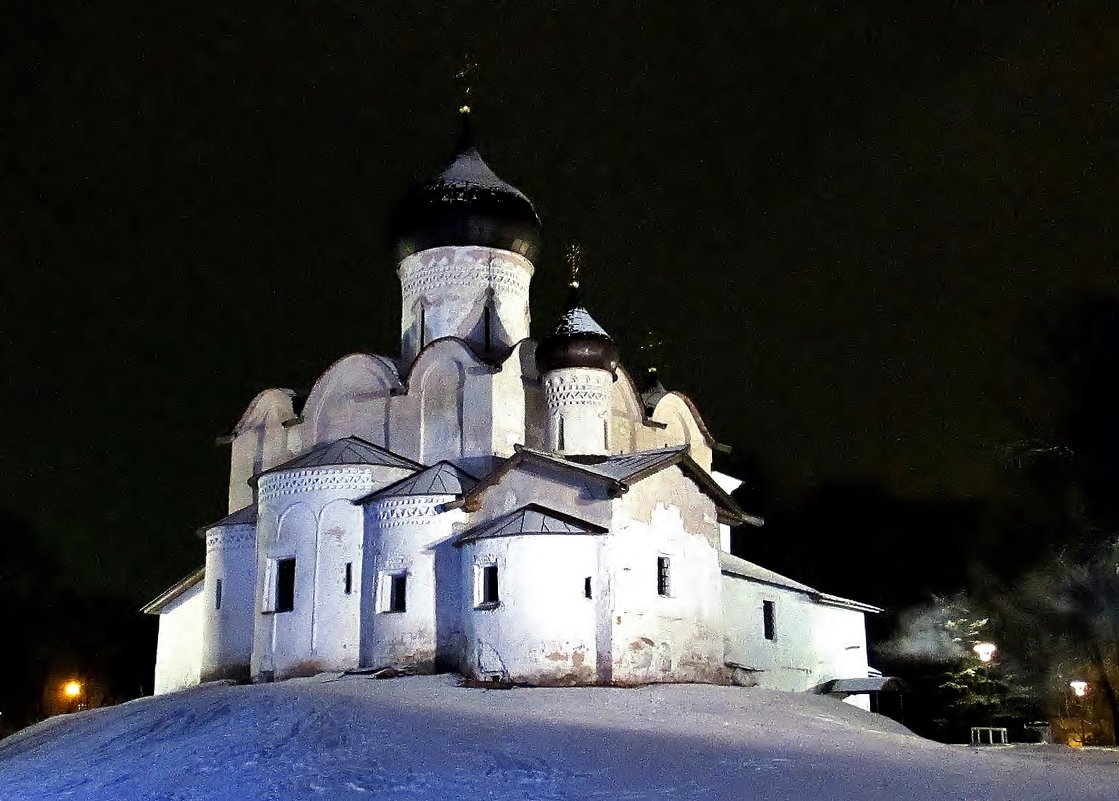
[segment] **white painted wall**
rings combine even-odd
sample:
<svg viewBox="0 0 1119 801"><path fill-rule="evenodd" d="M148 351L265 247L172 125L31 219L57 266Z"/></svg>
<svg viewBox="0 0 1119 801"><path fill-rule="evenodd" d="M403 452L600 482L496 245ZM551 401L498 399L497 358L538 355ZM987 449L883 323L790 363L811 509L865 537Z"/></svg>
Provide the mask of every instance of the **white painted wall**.
<svg viewBox="0 0 1119 801"><path fill-rule="evenodd" d="M270 672L277 678L358 666L361 601L359 592L344 593L344 564L351 562L353 587L361 587L361 547L365 522L361 507L350 502L410 475L410 469L353 465L290 470L260 477L257 534L256 609L251 670L254 677ZM275 566L278 559L296 558L294 610L287 612L273 612Z"/></svg>
<svg viewBox="0 0 1119 801"><path fill-rule="evenodd" d="M494 248L445 246L428 249L411 255L400 262L398 270L402 288L401 350L405 363L410 363L425 345L444 337L455 337L466 341L478 352L506 352L529 335L529 287L534 270L532 263L516 253ZM487 305L490 319L489 348L485 348L487 338L484 327ZM421 315L424 323L424 334L420 332Z"/></svg>
<svg viewBox="0 0 1119 801"><path fill-rule="evenodd" d="M433 670L438 656L443 664L457 664L457 656L462 644L460 620L458 570L459 554L449 541L454 537L453 526L466 518L462 510L440 511L442 505L455 499L453 495L428 495L424 496L386 497L373 500L365 507L365 543L362 591L361 664L368 667L407 666L423 670ZM393 575L406 575L406 607L403 612L389 611L388 595Z"/></svg>
<svg viewBox="0 0 1119 801"><path fill-rule="evenodd" d="M548 413L546 428L547 449L558 453L582 455L603 455L609 453L608 436L609 432L612 376L609 371L584 368L565 368L549 371L543 377L544 394Z"/></svg>
<svg viewBox="0 0 1119 801"><path fill-rule="evenodd" d="M601 536L532 534L468 542L461 546L462 615L465 633L465 649L461 670L468 676L481 679L493 676L545 685L592 683L596 682L596 599L583 596L586 576L599 576ZM500 599L495 608L477 608L480 600L480 572L484 566L495 564L498 568ZM592 594L603 592L597 577L592 583Z"/></svg>
<svg viewBox="0 0 1119 801"><path fill-rule="evenodd" d="M159 616L159 623L154 684L154 694L161 694L187 688L198 684L200 680L200 663L202 648L202 617L203 583L199 582L164 607Z"/></svg>
<svg viewBox="0 0 1119 801"><path fill-rule="evenodd" d="M725 661L741 668L735 678L739 681L778 690L801 691L814 688L831 679L865 677L868 673L864 614L859 611L817 603L804 593L752 581L741 577L724 574L722 578L726 640ZM763 634L763 600L773 601L775 605L775 639L766 641Z"/></svg>
<svg viewBox="0 0 1119 801"><path fill-rule="evenodd" d="M202 619L201 674L203 681L225 678L245 678L249 676L255 615L256 561L256 532L255 523L212 528L206 534L205 578L199 604ZM218 580L221 580L221 609L217 608Z"/></svg>

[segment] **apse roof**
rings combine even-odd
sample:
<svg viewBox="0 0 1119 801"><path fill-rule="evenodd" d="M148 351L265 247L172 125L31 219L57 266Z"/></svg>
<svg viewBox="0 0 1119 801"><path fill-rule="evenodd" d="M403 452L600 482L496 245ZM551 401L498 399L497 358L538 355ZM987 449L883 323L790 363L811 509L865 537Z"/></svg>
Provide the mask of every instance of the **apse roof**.
<svg viewBox="0 0 1119 801"><path fill-rule="evenodd" d="M391 497L433 495L445 495L460 496L477 484L479 480L447 461L440 461L431 467L359 499L355 504L361 504L379 497Z"/></svg>
<svg viewBox="0 0 1119 801"><path fill-rule="evenodd" d="M203 531L214 528L238 525L255 524L257 520L257 508L255 502L234 512L219 520L202 527L198 530Z"/></svg>
<svg viewBox="0 0 1119 801"><path fill-rule="evenodd" d="M309 451L284 463L264 471L253 477L253 482L262 476L276 472L324 466L362 465L393 467L412 470L424 469L422 465L357 437L346 437L333 442L320 444Z"/></svg>
<svg viewBox="0 0 1119 801"><path fill-rule="evenodd" d="M541 534L599 534L606 533L608 529L585 520L536 504L529 504L513 512L468 530L458 537L455 544L461 544L475 540L502 537Z"/></svg>

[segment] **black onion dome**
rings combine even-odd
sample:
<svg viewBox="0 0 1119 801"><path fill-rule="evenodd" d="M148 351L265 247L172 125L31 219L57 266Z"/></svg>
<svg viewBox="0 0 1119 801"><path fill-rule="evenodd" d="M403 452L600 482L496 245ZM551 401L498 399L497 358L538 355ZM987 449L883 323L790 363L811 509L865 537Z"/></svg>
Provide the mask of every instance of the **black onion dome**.
<svg viewBox="0 0 1119 801"><path fill-rule="evenodd" d="M579 302L575 294L567 309L560 317L554 329L538 346L536 354L537 367L541 374L556 369L580 367L606 370L616 377L616 370L618 363L618 348L614 341Z"/></svg>
<svg viewBox="0 0 1119 801"><path fill-rule="evenodd" d="M487 246L512 251L532 261L536 258L540 245L540 222L532 203L522 192L499 178L488 166L472 143L469 113L463 113L464 128L454 158L444 171L407 195L399 205L393 218L392 233L398 260L425 249L441 246Z"/></svg>

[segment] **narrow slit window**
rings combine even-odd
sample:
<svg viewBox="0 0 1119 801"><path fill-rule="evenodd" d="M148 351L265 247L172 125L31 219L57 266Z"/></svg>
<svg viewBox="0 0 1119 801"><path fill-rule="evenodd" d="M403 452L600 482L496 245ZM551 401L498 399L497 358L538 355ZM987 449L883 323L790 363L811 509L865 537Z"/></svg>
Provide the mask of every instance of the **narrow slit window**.
<svg viewBox="0 0 1119 801"><path fill-rule="evenodd" d="M657 591L659 596L666 597L671 596L671 572L670 557L662 556L657 558Z"/></svg>
<svg viewBox="0 0 1119 801"><path fill-rule="evenodd" d="M222 603L222 579L217 579L215 586L215 610L220 610Z"/></svg>
<svg viewBox="0 0 1119 801"><path fill-rule="evenodd" d="M292 558L278 560L274 612L288 612L294 610L295 582L296 559Z"/></svg>
<svg viewBox="0 0 1119 801"><path fill-rule="evenodd" d="M764 638L768 640L775 640L775 602L768 600L763 600L763 604L762 608L763 614L763 628Z"/></svg>
<svg viewBox="0 0 1119 801"><path fill-rule="evenodd" d="M609 450L609 424L608 420L604 419L603 422L603 445L604 449Z"/></svg>
<svg viewBox="0 0 1119 801"><path fill-rule="evenodd" d="M352 580L353 576L352 571L352 562L348 562L345 564L344 577L344 593L348 595L352 593Z"/></svg>
<svg viewBox="0 0 1119 801"><path fill-rule="evenodd" d="M491 350L492 336L492 311L488 301L483 310L483 326L484 348L487 352Z"/></svg>
<svg viewBox="0 0 1119 801"><path fill-rule="evenodd" d="M584 597L588 599L592 598L592 577L589 576L584 579Z"/></svg>
<svg viewBox="0 0 1119 801"><path fill-rule="evenodd" d="M419 310L419 350L422 350L426 344L426 308L422 303Z"/></svg>
<svg viewBox="0 0 1119 801"><path fill-rule="evenodd" d="M407 583L407 573L389 575L386 612L406 612Z"/></svg>
<svg viewBox="0 0 1119 801"><path fill-rule="evenodd" d="M562 415L558 417L558 435L557 450L563 451L565 446L564 441L564 419Z"/></svg>
<svg viewBox="0 0 1119 801"><path fill-rule="evenodd" d="M498 568L496 564L483 566L480 572L479 577L480 581L479 606L496 605L499 601L499 597Z"/></svg>

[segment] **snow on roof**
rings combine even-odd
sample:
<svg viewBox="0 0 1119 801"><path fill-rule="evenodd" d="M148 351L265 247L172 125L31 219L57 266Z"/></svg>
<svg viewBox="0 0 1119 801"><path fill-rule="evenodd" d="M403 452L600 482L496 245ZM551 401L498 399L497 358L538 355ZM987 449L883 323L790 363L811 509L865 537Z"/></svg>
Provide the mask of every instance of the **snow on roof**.
<svg viewBox="0 0 1119 801"><path fill-rule="evenodd" d="M491 192L514 195L530 203L529 199L521 191L499 178L484 160L476 148L471 147L457 154L452 163L429 184L430 189L445 189L445 198L449 200L468 200L473 198L477 189L487 190Z"/></svg>
<svg viewBox="0 0 1119 801"><path fill-rule="evenodd" d="M606 533L608 529L585 520L536 504L529 504L496 520L482 524L466 531L456 540L455 544L461 544L479 539L536 534L599 534Z"/></svg>
<svg viewBox="0 0 1119 801"><path fill-rule="evenodd" d="M609 334L603 329L584 307L578 306L561 314L553 331L553 335L566 336L581 334L592 334L609 338Z"/></svg>
<svg viewBox="0 0 1119 801"><path fill-rule="evenodd" d="M282 464L259 473L253 477L254 481L262 476L276 472L322 466L363 465L394 467L413 470L421 470L424 466L379 446L353 436L316 446L309 451Z"/></svg>
<svg viewBox="0 0 1119 801"><path fill-rule="evenodd" d="M393 497L431 495L440 495L461 496L478 483L478 479L447 461L440 461L431 467L355 501L356 504L362 504L379 497Z"/></svg>

